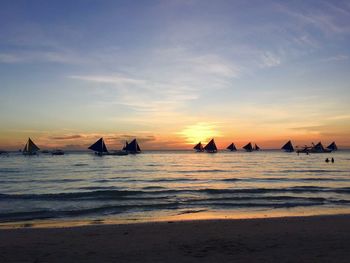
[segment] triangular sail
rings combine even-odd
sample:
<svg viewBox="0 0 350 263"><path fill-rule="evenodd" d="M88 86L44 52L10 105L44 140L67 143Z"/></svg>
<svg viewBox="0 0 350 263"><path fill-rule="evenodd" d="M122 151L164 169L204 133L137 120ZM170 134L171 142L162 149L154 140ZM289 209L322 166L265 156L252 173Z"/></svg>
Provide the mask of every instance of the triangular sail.
<svg viewBox="0 0 350 263"><path fill-rule="evenodd" d="M252 152L253 148L251 143L250 141L247 145L243 146L243 150L244 148L245 150L250 152L251 150Z"/></svg>
<svg viewBox="0 0 350 263"><path fill-rule="evenodd" d="M324 148L321 142L317 143L313 148L313 150L317 151L318 152L324 152Z"/></svg>
<svg viewBox="0 0 350 263"><path fill-rule="evenodd" d="M256 143L254 149L254 150L259 151L260 149L260 148Z"/></svg>
<svg viewBox="0 0 350 263"><path fill-rule="evenodd" d="M104 138L101 138L89 147L87 148L89 149L99 153L107 153L108 151L103 139Z"/></svg>
<svg viewBox="0 0 350 263"><path fill-rule="evenodd" d="M194 149L199 152L202 152L204 149L203 145L202 145L200 141L197 145L195 145L193 149Z"/></svg>
<svg viewBox="0 0 350 263"><path fill-rule="evenodd" d="M136 139L133 140L125 146L125 150L131 153L140 153L141 151L141 150L138 144Z"/></svg>
<svg viewBox="0 0 350 263"><path fill-rule="evenodd" d="M335 142L332 142L328 147L327 145L327 149L334 151L337 151L338 149L338 148Z"/></svg>
<svg viewBox="0 0 350 263"><path fill-rule="evenodd" d="M29 137L28 140L28 141L25 146L23 150L23 153L27 153L31 154L35 153L41 149L37 146L35 144Z"/></svg>
<svg viewBox="0 0 350 263"><path fill-rule="evenodd" d="M283 145L281 149L282 149L287 152L294 152L294 148L291 141L290 140L284 145Z"/></svg>
<svg viewBox="0 0 350 263"><path fill-rule="evenodd" d="M234 143L231 143L227 148L228 150L233 151L237 151L236 146L235 147Z"/></svg>
<svg viewBox="0 0 350 263"><path fill-rule="evenodd" d="M217 149L214 139L210 139L212 140L204 147L204 151L205 150L208 152L212 152L210 153L217 152Z"/></svg>

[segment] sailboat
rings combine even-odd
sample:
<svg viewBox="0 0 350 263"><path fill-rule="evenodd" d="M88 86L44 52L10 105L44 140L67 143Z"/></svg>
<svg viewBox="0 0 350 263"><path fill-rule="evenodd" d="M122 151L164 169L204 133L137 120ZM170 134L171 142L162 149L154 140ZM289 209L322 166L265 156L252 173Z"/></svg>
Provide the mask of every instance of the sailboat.
<svg viewBox="0 0 350 263"><path fill-rule="evenodd" d="M141 150L139 145L136 139L135 137L135 139L130 142L131 143L126 142L126 144L124 148L122 149L129 153L134 154L142 153L141 152Z"/></svg>
<svg viewBox="0 0 350 263"><path fill-rule="evenodd" d="M234 143L231 143L226 149L230 150L231 151L237 151L237 149Z"/></svg>
<svg viewBox="0 0 350 263"><path fill-rule="evenodd" d="M338 148L335 142L333 142L328 146L326 148L332 151L337 151L338 149Z"/></svg>
<svg viewBox="0 0 350 263"><path fill-rule="evenodd" d="M317 143L315 146L313 143L313 146L310 151L312 153L330 153L332 150L324 148L321 142Z"/></svg>
<svg viewBox="0 0 350 263"><path fill-rule="evenodd" d="M103 155L107 155L108 153L108 151L105 143L103 138L102 137L93 144L89 147L87 148L94 151L96 155L102 156Z"/></svg>
<svg viewBox="0 0 350 263"><path fill-rule="evenodd" d="M285 151L286 152L294 152L294 148L291 141L290 140L285 144L283 145L281 149Z"/></svg>
<svg viewBox="0 0 350 263"><path fill-rule="evenodd" d="M247 145L243 146L243 150L244 149L248 152L252 152L253 150L253 148L251 143L250 141Z"/></svg>
<svg viewBox="0 0 350 263"><path fill-rule="evenodd" d="M36 146L34 142L29 138L28 139L28 140L22 152L24 156L25 155L36 155L37 153L40 149L38 146Z"/></svg>
<svg viewBox="0 0 350 263"><path fill-rule="evenodd" d="M198 144L193 147L194 150L195 148L196 152L203 152L204 150L204 148L202 144L201 143L200 141Z"/></svg>
<svg viewBox="0 0 350 263"><path fill-rule="evenodd" d="M255 143L254 150L257 151L261 150L259 146L256 144Z"/></svg>
<svg viewBox="0 0 350 263"><path fill-rule="evenodd" d="M216 153L217 151L217 149L214 139L211 139L209 143L204 147L204 150L208 153Z"/></svg>

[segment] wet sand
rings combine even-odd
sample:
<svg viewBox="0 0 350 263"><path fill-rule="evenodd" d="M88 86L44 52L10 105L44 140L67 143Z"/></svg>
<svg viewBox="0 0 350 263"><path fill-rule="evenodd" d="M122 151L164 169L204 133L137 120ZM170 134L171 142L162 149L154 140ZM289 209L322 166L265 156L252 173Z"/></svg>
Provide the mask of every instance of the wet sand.
<svg viewBox="0 0 350 263"><path fill-rule="evenodd" d="M299 217L236 220L207 220L111 225L94 225L78 227L0 229L0 262L145 262L350 262L350 215Z"/></svg>

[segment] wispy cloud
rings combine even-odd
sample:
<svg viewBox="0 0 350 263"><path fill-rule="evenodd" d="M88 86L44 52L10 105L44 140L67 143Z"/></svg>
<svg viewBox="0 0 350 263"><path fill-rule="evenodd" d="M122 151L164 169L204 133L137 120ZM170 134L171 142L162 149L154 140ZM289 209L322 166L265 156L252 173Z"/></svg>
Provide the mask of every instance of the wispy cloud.
<svg viewBox="0 0 350 263"><path fill-rule="evenodd" d="M277 66L281 64L281 59L276 55L270 52L264 52L261 56L261 58L262 62L261 67L273 67Z"/></svg>
<svg viewBox="0 0 350 263"><path fill-rule="evenodd" d="M115 75L111 76L105 75L73 75L68 78L75 79L86 81L101 83L109 83L118 85L121 84L145 84L145 81L143 80L130 78L122 76Z"/></svg>
<svg viewBox="0 0 350 263"><path fill-rule="evenodd" d="M49 63L72 64L80 64L86 62L86 59L82 59L84 57L72 51L47 51L43 50L41 51L20 51L4 53L0 53L0 63L7 63L11 64L20 63L35 63L39 62L44 63Z"/></svg>

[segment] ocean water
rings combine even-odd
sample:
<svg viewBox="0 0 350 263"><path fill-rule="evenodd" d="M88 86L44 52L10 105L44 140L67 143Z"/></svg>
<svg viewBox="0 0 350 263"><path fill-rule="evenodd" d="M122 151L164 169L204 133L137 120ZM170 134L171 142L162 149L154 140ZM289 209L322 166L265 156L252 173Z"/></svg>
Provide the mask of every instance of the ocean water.
<svg viewBox="0 0 350 263"><path fill-rule="evenodd" d="M244 152L220 152L216 154L197 153L184 151L168 151L160 152L150 151L138 155L98 157L90 153L68 153L63 156L52 156L48 154L28 157L13 153L8 156L0 156L0 223L42 219L49 220L63 219L84 220L102 220L107 218L116 220L151 221L166 218L213 218L285 215L326 214L350 213L350 151L340 151L328 154L312 154L308 155L276 151ZM335 157L335 163L324 163L327 158Z"/></svg>

